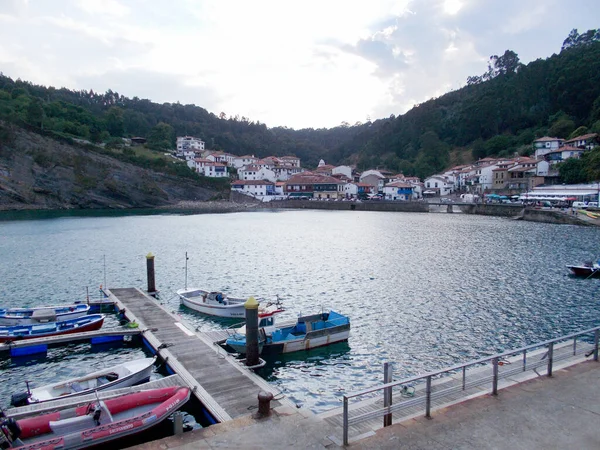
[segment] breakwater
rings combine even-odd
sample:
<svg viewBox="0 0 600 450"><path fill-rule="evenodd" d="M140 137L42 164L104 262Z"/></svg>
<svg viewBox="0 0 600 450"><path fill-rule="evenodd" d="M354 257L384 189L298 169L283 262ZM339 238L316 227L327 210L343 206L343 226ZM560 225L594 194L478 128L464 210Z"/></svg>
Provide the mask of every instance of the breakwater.
<svg viewBox="0 0 600 450"><path fill-rule="evenodd" d="M256 206L262 209L301 209L324 210L357 211L399 212L429 212L429 205L425 202L389 202L383 201L357 202L333 201L286 200L280 201L273 201L266 203L262 203Z"/></svg>

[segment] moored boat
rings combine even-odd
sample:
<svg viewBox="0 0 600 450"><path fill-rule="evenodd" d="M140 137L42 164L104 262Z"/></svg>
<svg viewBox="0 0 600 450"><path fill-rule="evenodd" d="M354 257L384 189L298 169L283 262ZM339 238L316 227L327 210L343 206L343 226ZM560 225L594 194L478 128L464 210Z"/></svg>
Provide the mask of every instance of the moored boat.
<svg viewBox="0 0 600 450"><path fill-rule="evenodd" d="M287 353L329 345L338 342L346 341L349 337L350 327L350 321L348 317L334 311L298 317L296 323L277 325L274 317L282 310L276 310L259 314L259 354L270 354ZM238 353L246 354L246 340L245 325L235 331L235 333L226 340L226 344Z"/></svg>
<svg viewBox="0 0 600 450"><path fill-rule="evenodd" d="M97 330L102 327L105 316L101 314L93 314L74 319L58 322L54 322L38 324L10 326L6 327L0 327L0 343L4 342L53 336L84 332Z"/></svg>
<svg viewBox="0 0 600 450"><path fill-rule="evenodd" d="M82 303L74 303L76 304L49 306L45 306L30 308L0 308L0 326L28 325L37 323L58 322L78 318L88 314L90 306Z"/></svg>
<svg viewBox="0 0 600 450"><path fill-rule="evenodd" d="M12 406L23 406L29 404L36 403L88 394L94 391L103 391L137 385L150 379L156 357L152 358L144 358L126 362L115 366L97 371L84 376L54 383L37 388L29 389L25 392L13 394L11 401Z"/></svg>
<svg viewBox="0 0 600 450"><path fill-rule="evenodd" d="M182 289L177 291L181 304L189 308L204 314L218 317L243 319L245 316L244 304L248 299L231 297L226 294L217 291L211 292L196 288ZM264 300L258 299L259 303Z"/></svg>
<svg viewBox="0 0 600 450"><path fill-rule="evenodd" d="M580 265L567 265L567 267L571 272L575 276L591 278L596 277L600 277L600 260L597 262L586 262Z"/></svg>
<svg viewBox="0 0 600 450"><path fill-rule="evenodd" d="M190 390L185 387L169 387L138 392L102 401L98 401L81 406L68 408L20 420L5 419L0 428L0 443L3 437L10 446L1 448L25 449L77 449L104 444L111 441L144 431L158 424L184 405L190 397Z"/></svg>

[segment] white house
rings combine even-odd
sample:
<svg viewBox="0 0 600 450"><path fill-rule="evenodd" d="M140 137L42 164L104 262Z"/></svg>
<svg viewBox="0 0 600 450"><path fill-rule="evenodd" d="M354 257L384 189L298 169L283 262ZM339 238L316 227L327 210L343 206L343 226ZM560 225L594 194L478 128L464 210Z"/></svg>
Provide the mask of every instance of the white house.
<svg viewBox="0 0 600 450"><path fill-rule="evenodd" d="M598 143L598 133L591 133L584 135L578 136L572 139L570 139L564 142L565 145L576 147L581 149L590 150L596 147Z"/></svg>
<svg viewBox="0 0 600 450"><path fill-rule="evenodd" d="M390 183L386 184L383 188L383 193L386 200L401 200L406 201L410 200L413 196L413 186L408 183L400 181Z"/></svg>
<svg viewBox="0 0 600 450"><path fill-rule="evenodd" d="M454 184L442 176L438 175L435 175L425 179L424 183L426 191L422 192L425 194L431 192L438 194L441 196L446 196L454 191Z"/></svg>
<svg viewBox="0 0 600 450"><path fill-rule="evenodd" d="M178 154L186 150L192 150L205 151L205 143L201 139L190 136L181 136L176 138L177 150Z"/></svg>
<svg viewBox="0 0 600 450"><path fill-rule="evenodd" d="M248 195L261 199L267 196L272 196L276 194L275 183L269 181L259 180L237 180L231 183L231 189L242 193Z"/></svg>
<svg viewBox="0 0 600 450"><path fill-rule="evenodd" d="M294 156L284 156L278 158L279 162L279 165L286 166L296 167L299 168L301 167L300 160L300 159Z"/></svg>
<svg viewBox="0 0 600 450"><path fill-rule="evenodd" d="M540 159L546 154L561 147L563 144L564 140L559 138L545 136L534 141L535 158Z"/></svg>
<svg viewBox="0 0 600 450"><path fill-rule="evenodd" d="M352 179L352 167L344 165L339 166L335 167L332 170L332 175L341 174L345 175L348 179Z"/></svg>
<svg viewBox="0 0 600 450"><path fill-rule="evenodd" d="M234 158L235 160L236 156L225 152L219 151L215 152L213 152L207 156L205 158L215 162L221 163L228 166L233 166Z"/></svg>
<svg viewBox="0 0 600 450"><path fill-rule="evenodd" d="M221 163L216 163L211 161L211 162L206 163L201 167L197 171L205 176L210 177L218 178L225 177L229 177L227 166Z"/></svg>
<svg viewBox="0 0 600 450"><path fill-rule="evenodd" d="M547 153L545 156L546 161L553 165L563 161L569 158L580 158L585 151L586 150L571 146L563 146L562 148Z"/></svg>
<svg viewBox="0 0 600 450"><path fill-rule="evenodd" d="M303 169L298 166L288 165L277 165L269 168L275 175L275 179L282 181L286 181L294 175L303 171Z"/></svg>
<svg viewBox="0 0 600 450"><path fill-rule="evenodd" d="M249 165L238 169L238 178L241 180L267 180L273 182L275 182L277 179L276 175L274 171L266 167L262 167L255 165Z"/></svg>
<svg viewBox="0 0 600 450"><path fill-rule="evenodd" d="M233 160L233 167L237 169L241 168L241 167L253 164L259 159L254 156L255 155L245 155L241 156L236 156Z"/></svg>
<svg viewBox="0 0 600 450"><path fill-rule="evenodd" d="M377 192L381 192L385 183L385 178L380 171L376 170L367 170L362 173L359 180L361 183L365 183L370 185L374 187Z"/></svg>
<svg viewBox="0 0 600 450"><path fill-rule="evenodd" d="M487 190L491 190L493 186L493 170L499 166L495 163L487 164L475 168L475 174L478 178L479 189L474 189L478 192L484 192Z"/></svg>

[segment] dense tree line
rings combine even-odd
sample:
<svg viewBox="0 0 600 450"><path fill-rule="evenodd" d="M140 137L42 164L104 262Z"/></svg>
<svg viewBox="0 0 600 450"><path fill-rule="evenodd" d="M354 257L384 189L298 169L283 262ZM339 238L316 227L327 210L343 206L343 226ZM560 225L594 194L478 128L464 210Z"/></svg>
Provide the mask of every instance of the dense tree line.
<svg viewBox="0 0 600 450"><path fill-rule="evenodd" d="M104 94L41 86L0 75L0 118L20 121L41 129L98 142L107 142L122 137L142 136L148 138L148 147L158 150L173 148L176 135L191 135L203 138L208 148L224 150L233 154L278 155L295 155L301 158L305 167L314 167L321 158L332 164L356 164L359 169L382 167L424 177L441 170L462 157L466 162L487 156L508 156L531 153L533 140L544 135L566 138L588 132L600 132L600 31L593 30L580 34L574 29L564 41L561 53L523 65L514 51L492 56L486 74L469 77L465 87L416 106L403 115L352 125L344 123L335 128L294 130L285 127L269 128L264 124L244 117L229 116L224 112L216 115L199 106L176 103L157 104L145 99L128 98L110 90Z"/></svg>

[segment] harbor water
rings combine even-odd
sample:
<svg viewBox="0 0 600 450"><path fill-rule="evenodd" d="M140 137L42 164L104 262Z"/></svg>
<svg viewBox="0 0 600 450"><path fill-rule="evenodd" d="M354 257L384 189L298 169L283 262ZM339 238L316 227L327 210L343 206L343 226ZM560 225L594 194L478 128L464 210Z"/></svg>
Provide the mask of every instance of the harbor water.
<svg viewBox="0 0 600 450"><path fill-rule="evenodd" d="M236 322L203 316L180 306L175 291L185 286L226 292L236 297L281 297L286 309L282 319L332 309L350 316L352 325L349 341L328 347L270 358L261 375L299 406L319 412L341 405L342 394L381 383L383 362L394 364L394 379L425 372L600 325L600 280L571 278L565 266L600 257L600 228L545 224L460 214L289 210L291 211L193 215L170 215L166 214L52 217L39 214L0 216L0 306L33 306L65 303L99 297L98 286L146 288L146 254L154 254L159 301L200 331L230 327ZM47 355L23 362L0 359L0 406L8 406L11 393L24 388L25 378L38 385L146 355L138 345L94 350L87 344L77 344L49 350ZM115 316L110 316L106 327L120 327Z"/></svg>

